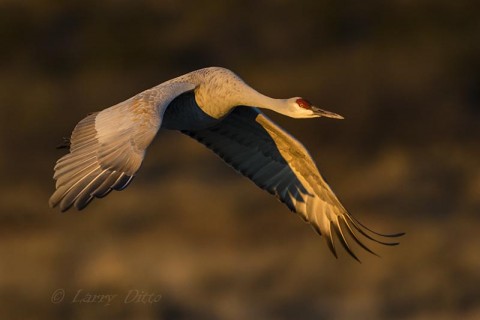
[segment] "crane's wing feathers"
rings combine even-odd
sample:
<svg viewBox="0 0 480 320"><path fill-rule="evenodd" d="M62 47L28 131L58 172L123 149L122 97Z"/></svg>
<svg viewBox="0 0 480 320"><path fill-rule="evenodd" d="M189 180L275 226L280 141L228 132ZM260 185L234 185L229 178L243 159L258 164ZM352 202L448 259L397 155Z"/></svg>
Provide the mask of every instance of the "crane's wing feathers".
<svg viewBox="0 0 480 320"><path fill-rule="evenodd" d="M143 103L139 100L115 106L98 113L91 114L77 124L70 139L70 152L58 160L55 168L56 190L49 200L52 207L59 205L62 211L66 211L73 205L78 209L83 209L95 197L103 197L113 190L122 190L130 183L143 160L145 149L157 131L154 123L150 128L142 127L149 133L140 135L139 124L135 118L136 113Z"/></svg>
<svg viewBox="0 0 480 320"><path fill-rule="evenodd" d="M96 197L104 197L113 190L121 190L127 187L140 167L144 157L146 149L153 139L161 125L161 117L166 107L176 96L187 91L194 89L193 85L186 83L174 83L160 90L146 91L134 97L100 112L91 114L78 123L73 132L70 139L70 152L58 160L55 167L56 189L49 201L51 207L59 206L63 212L73 206L80 210L87 206Z"/></svg>
<svg viewBox="0 0 480 320"><path fill-rule="evenodd" d="M374 253L361 241L359 234L378 243L389 245L394 245L398 243L379 240L374 236L387 237L396 237L402 234L384 235L372 231L365 227L349 214L339 201L331 189L322 177L308 152L303 145L275 124L256 108L252 108L240 106L236 108L221 122L212 128L195 131L182 131L187 135L191 136L211 149L235 169L249 178L260 187L273 194L293 211L301 215L304 220L310 223L319 234L323 235L332 253L337 257L334 239L335 235L348 253L358 260L349 243L349 237L365 250Z"/></svg>

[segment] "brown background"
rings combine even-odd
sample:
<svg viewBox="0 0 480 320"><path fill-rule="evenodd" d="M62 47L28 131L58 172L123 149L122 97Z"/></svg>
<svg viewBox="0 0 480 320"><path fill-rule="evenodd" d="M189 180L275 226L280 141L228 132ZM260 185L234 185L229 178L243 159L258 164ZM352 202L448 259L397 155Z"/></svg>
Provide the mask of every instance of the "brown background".
<svg viewBox="0 0 480 320"><path fill-rule="evenodd" d="M91 319L95 318L136 319L476 319L480 318L480 147L480 21L474 1L199 1L71 1L59 4L55 1L11 1L0 1L0 129L0 319ZM343 122L325 119L295 120L268 113L306 145L345 206L364 223L382 232L407 231L398 248L376 248L383 258L362 254L362 265L342 253L338 261L331 256L320 237L281 204L228 167L207 149L177 132L160 132L136 180L126 191L114 193L81 212L60 213L47 207L47 199L53 190L52 167L62 152L54 148L87 113L108 107L158 83L191 70L213 65L231 68L255 88L273 97L302 96L347 118ZM72 300L79 289L84 293L119 295L109 307L101 303L78 303ZM131 289L162 295L156 303L124 303L123 299ZM65 299L59 303L50 302L56 289L65 289Z"/></svg>

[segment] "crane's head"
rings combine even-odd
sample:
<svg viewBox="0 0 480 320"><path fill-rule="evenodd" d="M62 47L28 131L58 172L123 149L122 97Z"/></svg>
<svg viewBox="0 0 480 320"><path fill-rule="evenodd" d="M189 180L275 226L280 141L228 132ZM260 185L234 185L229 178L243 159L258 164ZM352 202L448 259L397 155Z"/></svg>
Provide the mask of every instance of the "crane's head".
<svg viewBox="0 0 480 320"><path fill-rule="evenodd" d="M295 118L304 118L325 117L339 119L344 119L344 117L338 114L325 110L319 108L313 105L307 100L303 98L299 97L288 99L288 103L291 111L289 115Z"/></svg>

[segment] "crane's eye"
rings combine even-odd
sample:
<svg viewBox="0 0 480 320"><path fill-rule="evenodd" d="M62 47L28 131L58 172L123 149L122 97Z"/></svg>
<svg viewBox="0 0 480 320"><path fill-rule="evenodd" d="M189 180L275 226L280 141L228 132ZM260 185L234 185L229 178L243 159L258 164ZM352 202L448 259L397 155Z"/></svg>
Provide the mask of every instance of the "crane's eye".
<svg viewBox="0 0 480 320"><path fill-rule="evenodd" d="M300 98L296 100L296 103L302 108L309 110L311 110L312 106L312 104L308 101L302 98Z"/></svg>

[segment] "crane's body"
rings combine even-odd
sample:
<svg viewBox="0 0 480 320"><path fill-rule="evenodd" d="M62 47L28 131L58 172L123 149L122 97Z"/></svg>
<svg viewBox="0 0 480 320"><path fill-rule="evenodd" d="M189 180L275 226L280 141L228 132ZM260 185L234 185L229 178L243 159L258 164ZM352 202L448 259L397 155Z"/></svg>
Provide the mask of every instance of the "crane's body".
<svg viewBox="0 0 480 320"><path fill-rule="evenodd" d="M165 111L161 127L162 128L173 130L199 130L209 128L219 123L222 118L214 118L202 110L196 102L194 92L187 92L180 95L173 100Z"/></svg>
<svg viewBox="0 0 480 320"><path fill-rule="evenodd" d="M336 255L333 238L335 233L344 248L355 258L345 235L348 233L357 244L369 252L374 253L359 240L357 232L369 239L382 244L393 245L398 243L380 241L374 236L395 237L402 234L381 235L363 226L347 212L320 174L307 150L298 141L267 118L258 108L265 108L295 118L327 117L341 119L339 115L316 107L304 99L298 97L287 99L274 99L261 94L249 86L233 72L224 68L212 67L191 72L144 91L125 101L97 113L91 114L77 124L71 136L70 152L57 161L55 168L56 190L50 199L50 205L65 211L73 206L80 210L86 207L95 197L102 198L113 190L122 190L129 184L140 167L148 147L160 128L178 130L201 142L216 153L231 166L263 189L275 195L293 211L298 213L325 238L330 249Z"/></svg>

